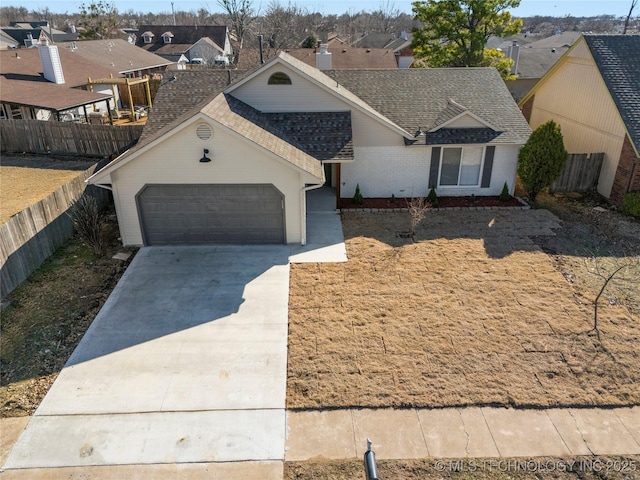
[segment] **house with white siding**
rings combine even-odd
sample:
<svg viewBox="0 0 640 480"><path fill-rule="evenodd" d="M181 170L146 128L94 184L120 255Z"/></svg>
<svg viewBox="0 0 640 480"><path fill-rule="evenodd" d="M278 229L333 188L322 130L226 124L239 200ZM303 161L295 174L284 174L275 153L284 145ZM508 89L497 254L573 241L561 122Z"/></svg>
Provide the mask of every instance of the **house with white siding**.
<svg viewBox="0 0 640 480"><path fill-rule="evenodd" d="M566 150L571 154L604 152L605 156L598 180L597 191L615 205L621 206L625 193L640 191L640 35L585 35L578 39L554 66L519 103L523 113L534 129L552 119L561 127Z"/></svg>
<svg viewBox="0 0 640 480"><path fill-rule="evenodd" d="M518 152L531 131L495 68L321 71L283 53L249 74L223 72L178 72L161 87L139 143L89 179L90 183L112 189L124 245L236 243L306 243L306 191L326 186L334 189L338 206L341 198L353 197L357 184L365 197L425 197L433 186L439 196L498 196L506 183L511 194L514 190Z"/></svg>

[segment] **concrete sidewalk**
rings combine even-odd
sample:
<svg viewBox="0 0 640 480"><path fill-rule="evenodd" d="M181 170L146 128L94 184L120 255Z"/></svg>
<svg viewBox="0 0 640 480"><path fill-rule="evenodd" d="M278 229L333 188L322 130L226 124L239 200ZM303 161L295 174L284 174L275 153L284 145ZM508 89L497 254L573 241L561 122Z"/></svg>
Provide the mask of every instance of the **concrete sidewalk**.
<svg viewBox="0 0 640 480"><path fill-rule="evenodd" d="M302 461L317 457L332 459L363 458L367 437L373 441L373 449L379 459L519 457L598 455L640 455L640 407L608 409L569 409L523 410L470 407L459 409L406 409L402 410L384 409L353 409L322 411L287 412L287 433L285 461Z"/></svg>

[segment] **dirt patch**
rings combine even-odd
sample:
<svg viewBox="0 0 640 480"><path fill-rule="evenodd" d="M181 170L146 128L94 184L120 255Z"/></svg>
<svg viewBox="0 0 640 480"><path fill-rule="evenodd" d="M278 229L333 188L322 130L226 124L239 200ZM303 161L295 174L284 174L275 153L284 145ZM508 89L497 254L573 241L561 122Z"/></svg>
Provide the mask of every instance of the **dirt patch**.
<svg viewBox="0 0 640 480"><path fill-rule="evenodd" d="M554 196L542 193L538 198L538 206L549 209L563 221L563 228L557 231L557 236L536 238L535 240L551 257L556 268L578 292L584 296L587 303L593 299L601 287L603 279L595 274L597 269L604 274L609 274L622 265L631 264L638 260L640 253L640 222L622 214L611 208L597 195L578 196L574 195L562 195ZM628 307L636 316L640 316L640 297L634 284L638 277L636 268L624 267L604 292L605 301L612 304L622 303Z"/></svg>
<svg viewBox="0 0 640 480"><path fill-rule="evenodd" d="M560 458L543 457L533 458L455 459L383 460L377 460L378 476L382 479L407 480L442 479L449 478L458 480L483 479L510 480L549 480L553 479L564 480L577 479L584 480L604 478L611 480L628 480L640 478L640 458L636 456L627 457L586 457ZM284 480L360 480L366 476L362 460L332 460L318 459L305 462L284 462Z"/></svg>
<svg viewBox="0 0 640 480"><path fill-rule="evenodd" d="M512 197L507 200L502 200L497 196L481 196L475 197L468 196L464 197L438 197L438 208L469 208L500 207L521 207L525 205L516 198ZM393 199L387 198L365 198L363 204L357 204L350 198L340 198L340 209L406 209L410 198L397 198Z"/></svg>
<svg viewBox="0 0 640 480"><path fill-rule="evenodd" d="M553 234L564 230L543 210L503 212L499 211L465 211L431 212L418 229L414 241L398 235L407 225L407 213L342 213L349 262L338 264L298 264L291 267L287 407L293 409L363 407L445 407L475 405L507 405L523 407L639 405L640 399L640 321L632 300L640 298L639 270L631 268L612 282L611 292L624 291L613 302L609 292L599 306L602 344L591 331L593 291L579 282L570 283L554 261L538 244L542 238L561 246L564 232L554 239ZM582 263L564 263L568 273L582 279ZM565 245L561 255L573 255L573 247Z"/></svg>
<svg viewBox="0 0 640 480"><path fill-rule="evenodd" d="M96 162L94 161L83 161L60 158L50 158L39 156L3 156L0 171L0 224L5 222L12 216L49 195L61 186L76 177Z"/></svg>
<svg viewBox="0 0 640 480"><path fill-rule="evenodd" d="M76 237L72 238L41 266L33 275L6 298L10 305L2 311L2 334L0 340L0 417L7 417L29 415L33 413L111 292L128 263L110 258L117 252L122 250L117 241L117 227L114 213L109 214L110 240L107 254L98 258Z"/></svg>

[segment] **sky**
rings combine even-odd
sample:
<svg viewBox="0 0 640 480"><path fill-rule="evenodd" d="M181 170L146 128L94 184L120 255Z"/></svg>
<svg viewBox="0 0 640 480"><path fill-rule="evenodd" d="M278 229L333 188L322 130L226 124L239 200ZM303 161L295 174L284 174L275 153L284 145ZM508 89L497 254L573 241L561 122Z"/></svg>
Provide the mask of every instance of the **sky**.
<svg viewBox="0 0 640 480"><path fill-rule="evenodd" d="M522 0L519 8L510 11L514 16L531 16L538 15L562 17L567 15L578 16L595 16L605 14L617 16L626 16L632 0ZM411 13L411 0L292 0L291 3L325 14L341 14L347 12L353 12L377 10L388 2L402 12ZM13 0L0 0L0 6L24 6L30 10L42 10L48 7L54 13L77 13L82 3L91 3L91 0L50 0L46 1L38 0L32 1L26 4ZM118 11L151 12L155 13L164 12L171 12L171 0L106 0L114 3ZM178 0L173 2L175 10L196 11L202 8L211 11L222 11L215 0ZM265 8L271 0L253 0L255 6ZM290 0L279 0L280 5L286 5Z"/></svg>

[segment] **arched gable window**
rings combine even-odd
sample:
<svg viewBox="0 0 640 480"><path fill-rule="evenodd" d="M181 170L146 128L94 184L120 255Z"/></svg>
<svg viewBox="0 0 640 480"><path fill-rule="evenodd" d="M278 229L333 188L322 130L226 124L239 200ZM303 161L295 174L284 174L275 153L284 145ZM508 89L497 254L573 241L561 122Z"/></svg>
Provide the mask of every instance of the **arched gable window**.
<svg viewBox="0 0 640 480"><path fill-rule="evenodd" d="M282 72L276 72L270 76L268 81L268 85L291 85L292 83L290 78L286 73Z"/></svg>

